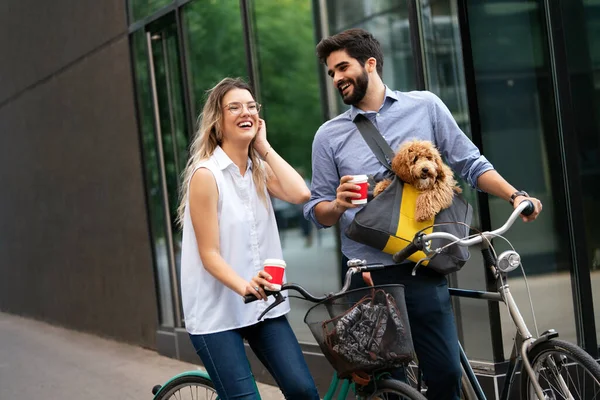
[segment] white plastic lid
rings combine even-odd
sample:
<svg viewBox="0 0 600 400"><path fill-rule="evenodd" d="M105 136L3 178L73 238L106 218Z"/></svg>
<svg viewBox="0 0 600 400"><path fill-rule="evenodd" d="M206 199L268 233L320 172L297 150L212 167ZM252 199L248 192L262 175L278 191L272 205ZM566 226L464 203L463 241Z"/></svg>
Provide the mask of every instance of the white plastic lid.
<svg viewBox="0 0 600 400"><path fill-rule="evenodd" d="M354 175L352 179L348 182L355 183L365 182L368 180L368 176L366 175Z"/></svg>
<svg viewBox="0 0 600 400"><path fill-rule="evenodd" d="M264 266L268 265L279 266L283 268L286 268L286 264L284 260L280 259L266 259L263 264Z"/></svg>

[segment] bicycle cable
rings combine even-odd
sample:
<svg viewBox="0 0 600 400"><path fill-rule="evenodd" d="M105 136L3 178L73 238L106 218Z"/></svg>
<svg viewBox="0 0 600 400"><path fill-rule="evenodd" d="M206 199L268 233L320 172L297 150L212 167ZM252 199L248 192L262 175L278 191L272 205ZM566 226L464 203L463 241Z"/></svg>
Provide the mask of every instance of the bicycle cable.
<svg viewBox="0 0 600 400"><path fill-rule="evenodd" d="M471 229L478 232L470 235L469 235L464 238L454 241L452 241L437 249L434 256L438 254L446 248L455 244L464 239L470 239L481 235L487 242L495 258L497 259L497 254L493 245L487 236L491 236L500 238L507 242L511 249L516 252L515 248L507 238L499 234L492 234L489 232L482 232L462 222L446 222L444 223L434 224L429 227L434 227L438 225L455 224L460 224L465 225ZM523 275L527 293L536 336L539 337L539 331L531 294L530 288L522 262L520 262L520 268ZM505 282L501 275L499 275L502 285L505 285ZM508 315L510 319L510 311L506 307ZM428 227L421 230L421 232L429 228ZM485 233L485 235L481 234Z"/></svg>
<svg viewBox="0 0 600 400"><path fill-rule="evenodd" d="M534 326L536 337L539 337L539 331L531 294L530 288L522 262L520 262L520 267L524 280L529 301L530 308ZM506 241L511 249L516 252L515 248L509 240L505 237L501 235L497 234L492 236L503 239L505 241ZM495 258L497 259L497 254L494 247L491 243L488 238L484 237L488 243L493 253ZM499 275L502 285L507 284L508 278L508 274L506 282L502 277L502 275ZM507 312L510 318L510 312L507 307Z"/></svg>

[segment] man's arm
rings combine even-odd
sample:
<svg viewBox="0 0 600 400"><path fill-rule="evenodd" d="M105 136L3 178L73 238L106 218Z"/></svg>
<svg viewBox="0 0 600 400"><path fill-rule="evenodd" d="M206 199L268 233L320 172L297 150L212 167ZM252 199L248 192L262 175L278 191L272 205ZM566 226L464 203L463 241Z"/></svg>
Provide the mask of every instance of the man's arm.
<svg viewBox="0 0 600 400"><path fill-rule="evenodd" d="M351 177L339 177L338 170L329 137L331 132L327 130L327 126L322 126L316 134L313 142L312 151L312 169L311 198L304 206L303 213L305 218L314 222L317 228L325 228L336 224L344 212L349 208L355 207L348 198L354 196L354 193L346 193L351 188L357 187L352 184L345 183ZM345 194L340 194L340 188Z"/></svg>
<svg viewBox="0 0 600 400"><path fill-rule="evenodd" d="M352 179L352 176L343 176L340 181L340 183L336 190L336 199L332 201L320 201L314 208L315 217L321 225L327 226L331 226L338 222L341 216L347 209L357 207L357 205L351 203L351 198L360 198L360 194L350 191L353 190L360 190L360 186L347 182Z"/></svg>
<svg viewBox="0 0 600 400"><path fill-rule="evenodd" d="M489 194L491 194L501 198L507 201L510 201L511 197L517 190L510 184L495 170L488 170L479 176L477 180L477 186L482 190ZM516 209L519 203L527 199L531 201L535 207L535 211L530 215L526 217L522 216L523 221L534 221L542 210L542 205L541 201L535 198L519 195L514 198L513 205Z"/></svg>
<svg viewBox="0 0 600 400"><path fill-rule="evenodd" d="M452 168L462 176L471 186L476 187L487 193L497 196L509 202L511 197L517 190L502 177L485 158L480 154L479 150L472 142L460 129L446 105L434 94L430 94L431 100L431 112L436 141L438 147ZM526 199L532 200L536 210L529 216L521 218L525 221L534 221L542 209L542 204L538 199L524 196L515 196L512 206L517 207L520 202Z"/></svg>

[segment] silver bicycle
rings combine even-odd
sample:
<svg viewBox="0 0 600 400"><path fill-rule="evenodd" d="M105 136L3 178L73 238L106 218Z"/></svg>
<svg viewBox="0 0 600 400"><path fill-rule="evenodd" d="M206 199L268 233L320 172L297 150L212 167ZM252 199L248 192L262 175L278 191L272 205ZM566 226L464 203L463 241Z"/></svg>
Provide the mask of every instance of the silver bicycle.
<svg viewBox="0 0 600 400"><path fill-rule="evenodd" d="M551 329L536 337L529 330L510 291L507 281L508 273L521 266L520 255L512 249L496 255L490 240L499 237L509 230L521 214L530 215L534 209L531 201L523 201L512 213L503 226L493 231L480 233L466 238L459 238L448 233L436 232L428 234L418 233L411 244L394 255L394 262L400 263L417 251L424 251L429 258L441 253L451 245L470 246L481 244L485 267L490 269L496 281L496 292L466 290L450 288L450 294L456 296L496 301L504 303L516 328L516 336L500 400L508 400L518 370L520 373L520 395L522 400L558 400L562 399L575 400L589 400L600 399L600 366L586 351L571 343L557 339L559 333ZM460 348L463 377L462 399L470 400L486 400L485 396L461 346ZM417 367L406 370L412 385L423 393L427 393ZM418 274L419 262L413 271ZM355 264L361 264L355 260Z"/></svg>

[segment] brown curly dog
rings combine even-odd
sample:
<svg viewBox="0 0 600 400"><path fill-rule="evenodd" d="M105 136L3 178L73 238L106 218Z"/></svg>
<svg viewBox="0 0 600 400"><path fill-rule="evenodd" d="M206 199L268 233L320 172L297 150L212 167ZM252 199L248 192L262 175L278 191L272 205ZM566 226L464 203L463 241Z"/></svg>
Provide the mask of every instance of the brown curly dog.
<svg viewBox="0 0 600 400"><path fill-rule="evenodd" d="M415 217L417 221L421 222L433 219L437 213L443 209L448 208L452 203L454 192L461 193L462 189L457 185L451 169L443 163L440 153L430 141L414 140L405 143L400 147L391 164L392 169L402 181L413 186L420 192L416 202ZM373 193L375 197L390 185L391 180L383 180L376 185Z"/></svg>

